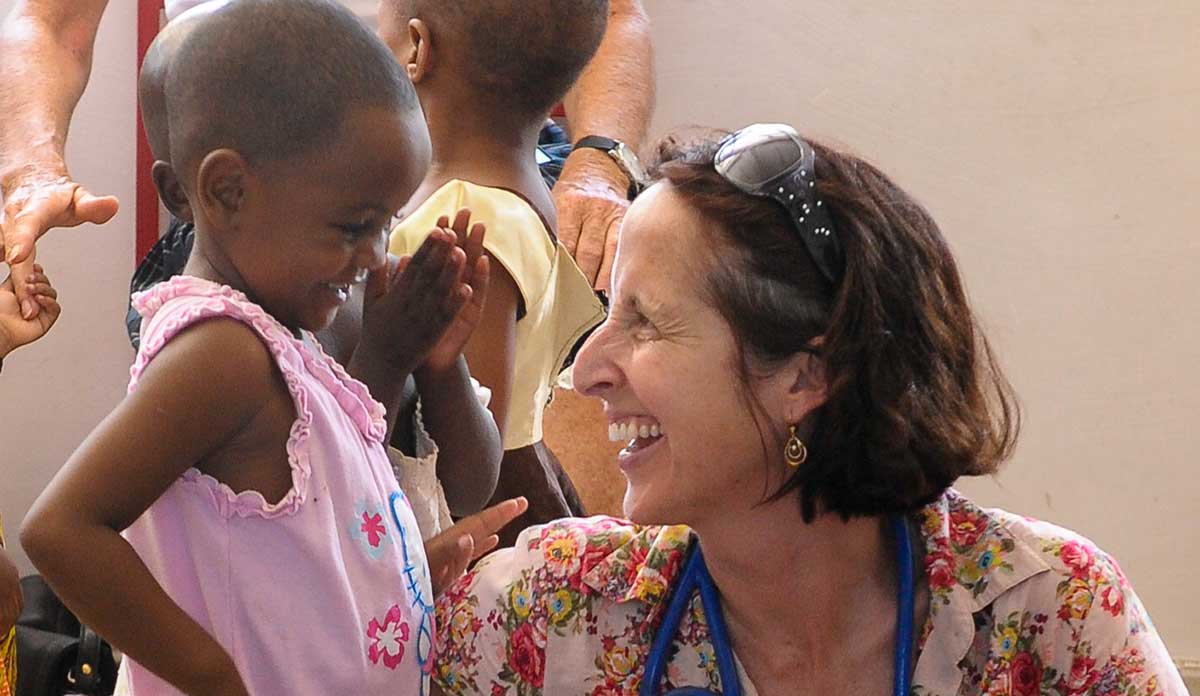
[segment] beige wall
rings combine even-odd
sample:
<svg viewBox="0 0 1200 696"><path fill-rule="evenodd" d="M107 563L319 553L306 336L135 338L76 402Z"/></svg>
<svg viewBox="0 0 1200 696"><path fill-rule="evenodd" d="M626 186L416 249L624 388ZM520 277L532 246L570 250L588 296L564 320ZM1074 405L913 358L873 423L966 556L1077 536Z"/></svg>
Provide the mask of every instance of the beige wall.
<svg viewBox="0 0 1200 696"><path fill-rule="evenodd" d="M1200 576L1200 486L1192 472L1200 411L1200 306L1195 278L1200 272L1200 169L1199 6L1191 2L1126 3L1109 0L1089 4L1020 2L963 5L959 3L798 3L793 0L646 0L655 22L660 93L654 133L682 123L734 126L753 120L784 120L845 144L883 166L931 208L959 255L970 291L1026 407L1027 425L1016 459L996 481L972 481L962 486L983 501L1056 521L1091 536L1120 559L1177 657L1200 657L1200 612L1190 598ZM96 190L121 196L125 208L108 227L56 231L39 249L67 307L60 324L44 342L9 358L0 385L0 510L14 529L41 487L122 394L131 356L121 324L133 253L134 1L112 1L100 33L94 77L76 118L68 148L73 172Z"/></svg>
<svg viewBox="0 0 1200 696"><path fill-rule="evenodd" d="M734 127L755 120L781 120L842 143L878 164L931 208L958 255L973 300L1025 405L1026 427L1015 459L997 479L964 482L961 487L982 501L1058 522L1088 535L1119 558L1176 657L1200 658L1200 612L1193 598L1200 578L1200 484L1196 475L1200 405L1200 135L1200 5L1191 1L1136 3L1113 0L1089 3L1019 1L1002 3L798 2L791 0L645 0L655 24L659 101L653 132L688 123Z"/></svg>
<svg viewBox="0 0 1200 696"><path fill-rule="evenodd" d="M43 341L10 355L0 376L0 511L8 527L10 546L15 547L18 524L39 492L80 442L122 397L133 352L123 331L125 301L134 255L134 219L136 4L133 0L111 1L100 30L91 84L80 104L68 142L68 160L73 174L93 191L120 196L122 211L108 226L56 230L39 244L38 256L59 291L64 312L58 324ZM6 14L15 1L0 0L0 14ZM16 554L24 571L30 569L19 550Z"/></svg>

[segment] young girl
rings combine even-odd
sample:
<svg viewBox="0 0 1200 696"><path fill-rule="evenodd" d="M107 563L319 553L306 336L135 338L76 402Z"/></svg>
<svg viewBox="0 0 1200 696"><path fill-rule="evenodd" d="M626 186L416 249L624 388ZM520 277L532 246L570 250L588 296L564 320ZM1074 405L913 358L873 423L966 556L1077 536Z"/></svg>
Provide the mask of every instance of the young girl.
<svg viewBox="0 0 1200 696"><path fill-rule="evenodd" d="M467 233L467 215L443 223L402 269L385 264L383 227L420 181L424 128L409 84L384 47L346 9L320 0L243 0L212 12L182 45L167 92L172 156L194 217L197 237L184 274L136 298L146 323L127 398L89 436L35 504L22 527L22 541L31 558L69 607L126 654L129 694L412 694L426 691L432 644L431 581L415 520L384 453L385 410L313 340L370 272L365 324L388 332L362 338L399 367L414 368L432 356L451 364L479 312L488 266L459 247L478 248L482 229ZM467 265L479 292L463 281Z"/></svg>

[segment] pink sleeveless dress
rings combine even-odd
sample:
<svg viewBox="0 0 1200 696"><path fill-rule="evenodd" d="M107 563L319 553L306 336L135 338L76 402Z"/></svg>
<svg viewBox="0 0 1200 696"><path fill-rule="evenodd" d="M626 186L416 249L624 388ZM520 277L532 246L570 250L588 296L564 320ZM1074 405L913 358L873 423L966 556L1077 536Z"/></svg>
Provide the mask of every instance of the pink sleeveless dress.
<svg viewBox="0 0 1200 696"><path fill-rule="evenodd" d="M257 491L238 492L193 468L184 473L124 534L171 598L215 637L233 659L252 695L408 695L427 693L434 633L429 571L416 521L395 477L384 448L384 407L310 339L302 342L239 291L194 277L179 276L133 298L146 323L141 348L131 371L130 393L157 352L184 328L210 318L225 317L244 322L268 347L293 399L297 415L286 445L293 487L280 503L270 504ZM180 693L134 661L127 661L123 678L125 693L141 696Z"/></svg>

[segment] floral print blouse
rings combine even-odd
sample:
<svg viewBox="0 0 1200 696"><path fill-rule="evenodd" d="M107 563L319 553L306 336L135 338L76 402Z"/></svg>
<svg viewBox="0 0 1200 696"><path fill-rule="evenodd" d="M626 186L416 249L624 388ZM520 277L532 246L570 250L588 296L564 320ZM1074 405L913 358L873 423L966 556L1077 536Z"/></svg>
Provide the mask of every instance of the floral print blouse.
<svg viewBox="0 0 1200 696"><path fill-rule="evenodd" d="M1089 541L1061 527L978 506L952 489L916 514L925 548L924 565L931 610L922 633L911 693L915 696L949 696L960 694L1173 696L1188 693L1146 613L1115 561ZM494 553L442 595L437 604L439 648L434 677L447 694L616 696L636 694L653 637L692 537L686 527L638 527L609 517L565 520L526 530L515 548ZM693 686L720 691L720 677L698 595L682 622L667 669L666 688ZM742 673L743 692L755 693Z"/></svg>

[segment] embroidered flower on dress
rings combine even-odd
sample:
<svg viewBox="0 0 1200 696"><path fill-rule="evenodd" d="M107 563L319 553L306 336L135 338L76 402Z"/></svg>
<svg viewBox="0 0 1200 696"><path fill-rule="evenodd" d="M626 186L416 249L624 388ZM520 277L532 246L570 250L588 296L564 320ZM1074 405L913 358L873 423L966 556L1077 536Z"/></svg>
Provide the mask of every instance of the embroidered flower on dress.
<svg viewBox="0 0 1200 696"><path fill-rule="evenodd" d="M410 636L410 626L403 618L399 605L394 605L389 609L382 623L372 617L367 630L367 636L372 641L368 652L371 663L378 665L381 661L385 667L394 670L402 663Z"/></svg>
<svg viewBox="0 0 1200 696"><path fill-rule="evenodd" d="M386 523L386 510L380 505L360 500L354 507L355 515L348 527L348 532L351 538L355 540L368 558L372 560L379 560L383 555L387 547L391 542Z"/></svg>

